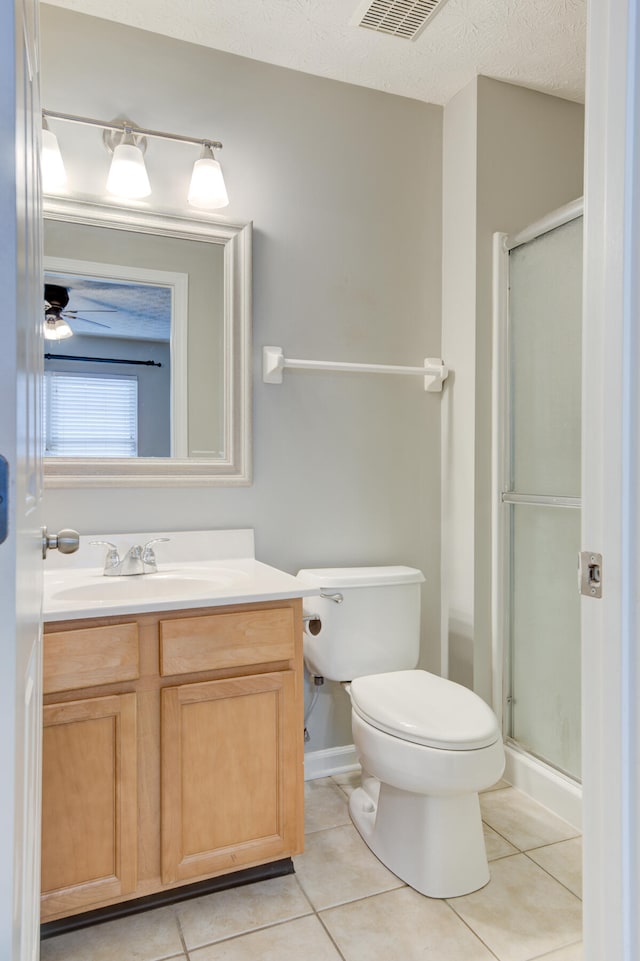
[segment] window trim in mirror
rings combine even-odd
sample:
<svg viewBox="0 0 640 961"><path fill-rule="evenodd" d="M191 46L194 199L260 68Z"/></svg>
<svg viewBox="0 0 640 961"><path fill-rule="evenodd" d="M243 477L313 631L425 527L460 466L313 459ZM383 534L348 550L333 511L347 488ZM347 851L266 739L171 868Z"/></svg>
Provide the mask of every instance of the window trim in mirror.
<svg viewBox="0 0 640 961"><path fill-rule="evenodd" d="M174 458L91 458L45 458L45 488L55 488L226 486L245 486L251 484L251 347L252 339L251 308L252 304L251 259L252 224L236 225L222 222L178 217L134 209L49 197L44 200L44 219L213 243L224 246L224 339L225 343L224 400L225 457L220 459Z"/></svg>

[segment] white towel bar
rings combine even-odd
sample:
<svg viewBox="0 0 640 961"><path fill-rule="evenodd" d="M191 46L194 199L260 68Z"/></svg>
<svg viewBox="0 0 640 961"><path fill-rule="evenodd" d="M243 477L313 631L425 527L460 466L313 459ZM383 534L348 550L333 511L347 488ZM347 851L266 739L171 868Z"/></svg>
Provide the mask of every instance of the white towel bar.
<svg viewBox="0 0 640 961"><path fill-rule="evenodd" d="M448 369L441 359L433 358L426 358L422 367L412 367L389 365L350 363L345 362L304 360L284 357L282 347L266 346L263 349L263 379L264 383L282 384L284 368L295 369L324 370L346 372L353 372L420 375L424 377L424 387L427 392L442 392L442 386L449 373Z"/></svg>

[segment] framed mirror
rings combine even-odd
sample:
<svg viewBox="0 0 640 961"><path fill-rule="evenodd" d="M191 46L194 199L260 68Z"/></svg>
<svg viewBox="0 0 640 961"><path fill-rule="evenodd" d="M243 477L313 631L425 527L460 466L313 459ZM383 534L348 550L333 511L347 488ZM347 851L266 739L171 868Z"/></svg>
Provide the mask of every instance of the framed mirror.
<svg viewBox="0 0 640 961"><path fill-rule="evenodd" d="M248 485L251 481L251 224L239 225L169 216L132 209L49 198L44 203L45 338L44 421L46 487Z"/></svg>

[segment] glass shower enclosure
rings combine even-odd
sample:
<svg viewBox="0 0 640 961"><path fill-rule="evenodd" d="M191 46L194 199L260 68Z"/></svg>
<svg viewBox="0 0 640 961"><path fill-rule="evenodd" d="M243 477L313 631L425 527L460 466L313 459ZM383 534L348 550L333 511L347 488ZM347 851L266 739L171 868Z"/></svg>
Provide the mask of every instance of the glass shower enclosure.
<svg viewBox="0 0 640 961"><path fill-rule="evenodd" d="M577 562L580 539L581 326L582 286L582 202L575 202L512 238L496 236L497 268L495 291L498 304L495 352L497 374L494 382L496 418L494 470L496 509L494 573L496 577L494 627L499 636L503 727L508 741L574 779L580 778L581 728L580 667L580 608L577 584Z"/></svg>

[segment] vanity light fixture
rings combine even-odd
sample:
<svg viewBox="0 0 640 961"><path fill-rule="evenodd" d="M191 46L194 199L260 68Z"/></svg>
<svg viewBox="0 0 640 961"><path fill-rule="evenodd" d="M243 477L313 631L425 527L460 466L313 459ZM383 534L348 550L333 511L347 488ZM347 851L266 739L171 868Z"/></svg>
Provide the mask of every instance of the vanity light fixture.
<svg viewBox="0 0 640 961"><path fill-rule="evenodd" d="M134 137L132 127L125 126L123 134L119 137L119 141L113 149L113 155L107 182L107 191L115 196L131 199L141 199L151 194L151 188L144 160L143 152L146 147L146 138ZM104 137L108 147L110 138Z"/></svg>
<svg viewBox="0 0 640 961"><path fill-rule="evenodd" d="M215 158L211 144L204 143L200 158L194 164L188 196L189 205L206 209L217 209L228 205L228 197L220 164Z"/></svg>
<svg viewBox="0 0 640 961"><path fill-rule="evenodd" d="M46 118L43 119L41 164L43 187L44 192L51 192L59 190L66 184L67 177L57 138L55 134L49 128Z"/></svg>
<svg viewBox="0 0 640 961"><path fill-rule="evenodd" d="M229 201L220 164L212 151L222 149L222 143L210 139L188 137L140 127L127 120L107 122L85 117L43 110L43 147L54 144L45 134L51 134L57 148L57 139L49 130L47 120L51 119L101 128L104 132L105 145L113 154L106 190L118 196L129 198L143 198L152 192L144 161L147 137L201 146L203 152L194 165L188 197L189 204L200 208L213 210L227 205ZM49 179L45 172L45 154L43 149L43 177L45 191L56 192L65 181ZM58 147L59 165L64 169Z"/></svg>

